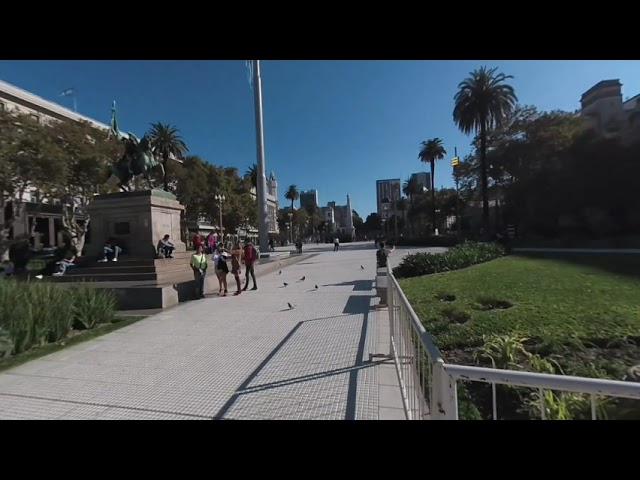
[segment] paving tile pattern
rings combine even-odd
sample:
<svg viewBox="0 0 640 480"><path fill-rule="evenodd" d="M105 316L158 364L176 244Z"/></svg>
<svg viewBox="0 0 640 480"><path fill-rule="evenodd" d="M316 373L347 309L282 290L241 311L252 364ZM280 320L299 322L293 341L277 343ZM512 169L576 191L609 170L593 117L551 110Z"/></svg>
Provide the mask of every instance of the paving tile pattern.
<svg viewBox="0 0 640 480"><path fill-rule="evenodd" d="M387 321L384 313L376 311L373 284L375 273L374 250L355 245L336 253L318 248L318 255L258 279L259 290L246 292L238 297L212 298L187 303L91 341L64 350L0 374L0 419L167 419L378 419L382 410L385 418L399 418L398 404L392 400L381 406L379 377L384 371L386 391L391 389L388 370L377 361L369 362L369 353L377 353L387 340L378 337L378 325ZM295 306L289 311L287 301Z"/></svg>

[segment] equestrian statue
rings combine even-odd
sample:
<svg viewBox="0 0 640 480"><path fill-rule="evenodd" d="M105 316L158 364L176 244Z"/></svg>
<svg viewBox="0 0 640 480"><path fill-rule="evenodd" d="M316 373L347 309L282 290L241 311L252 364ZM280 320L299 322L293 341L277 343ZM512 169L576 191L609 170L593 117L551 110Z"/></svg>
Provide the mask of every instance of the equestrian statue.
<svg viewBox="0 0 640 480"><path fill-rule="evenodd" d="M148 183L150 189L154 189L150 174L157 167L161 172L163 178L164 174L164 168L161 162L157 161L153 152L149 135L144 135L140 140L131 132L122 132L118 129L116 113L115 100L112 107L112 113L109 136L114 135L118 140L123 142L125 146L125 153L118 161L109 168L109 176L115 176L118 180L118 185L121 190L126 191L131 191L131 183L134 178L142 175Z"/></svg>

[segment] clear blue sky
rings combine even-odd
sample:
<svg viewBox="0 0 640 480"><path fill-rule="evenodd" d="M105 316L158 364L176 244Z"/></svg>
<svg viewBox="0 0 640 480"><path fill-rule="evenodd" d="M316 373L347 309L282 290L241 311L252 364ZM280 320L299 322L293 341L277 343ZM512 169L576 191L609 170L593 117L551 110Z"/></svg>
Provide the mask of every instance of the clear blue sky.
<svg viewBox="0 0 640 480"><path fill-rule="evenodd" d="M375 180L389 178L406 179L410 174L424 169L417 160L419 143L427 138L441 137L451 157L456 145L461 156L469 153L470 138L459 133L452 120L453 99L458 83L474 69L485 64L515 76L513 83L521 103L533 104L544 110L559 108L572 111L578 108L580 95L598 81L611 78L621 78L625 98L640 93L640 61L484 60L412 61L267 61L262 61L266 158L267 172L273 169L279 182L281 203L286 186L293 183L301 189L317 188L321 205L333 200L344 205L347 192L351 195L354 208L363 216L375 210ZM244 60L206 61L0 61L0 79L71 108L71 99L57 96L69 86L78 89L78 112L108 124L112 99L117 101L120 127L142 135L152 121L170 123L180 128L191 152L217 165L236 166L242 174L256 159L252 92L248 84ZM452 186L449 161L442 161L436 169L436 186Z"/></svg>

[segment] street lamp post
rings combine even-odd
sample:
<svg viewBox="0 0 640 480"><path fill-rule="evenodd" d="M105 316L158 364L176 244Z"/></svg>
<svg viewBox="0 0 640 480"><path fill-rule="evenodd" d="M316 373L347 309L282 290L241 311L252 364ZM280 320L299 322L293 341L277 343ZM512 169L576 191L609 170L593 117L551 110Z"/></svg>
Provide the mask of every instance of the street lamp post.
<svg viewBox="0 0 640 480"><path fill-rule="evenodd" d="M216 194L215 196L214 194L214 198L219 204L219 225L221 237L221 241L222 240L224 239L223 226L222 214L223 212L223 204L226 199L225 195L220 195Z"/></svg>
<svg viewBox="0 0 640 480"><path fill-rule="evenodd" d="M293 242L293 234L292 223L293 213L289 212L288 214L289 222L289 232L290 242Z"/></svg>

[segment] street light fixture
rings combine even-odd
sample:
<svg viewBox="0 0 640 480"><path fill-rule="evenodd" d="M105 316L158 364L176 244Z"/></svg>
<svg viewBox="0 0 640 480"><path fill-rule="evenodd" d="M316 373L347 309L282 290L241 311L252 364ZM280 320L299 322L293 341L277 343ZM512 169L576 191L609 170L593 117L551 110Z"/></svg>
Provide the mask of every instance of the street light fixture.
<svg viewBox="0 0 640 480"><path fill-rule="evenodd" d="M293 236L292 223L293 213L291 212L288 213L289 221L289 232L290 242L294 243L293 242Z"/></svg>
<svg viewBox="0 0 640 480"><path fill-rule="evenodd" d="M227 198L223 195L216 194L214 197L215 201L217 201L219 205L219 225L220 229L221 241L224 239L222 214L223 210L223 204Z"/></svg>

